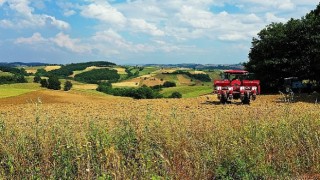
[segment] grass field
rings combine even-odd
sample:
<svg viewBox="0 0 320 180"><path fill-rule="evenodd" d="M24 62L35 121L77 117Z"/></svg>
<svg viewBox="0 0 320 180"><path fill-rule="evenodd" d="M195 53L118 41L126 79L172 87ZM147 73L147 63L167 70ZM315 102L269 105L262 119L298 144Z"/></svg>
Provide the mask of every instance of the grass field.
<svg viewBox="0 0 320 180"><path fill-rule="evenodd" d="M13 74L9 72L6 72L0 71L0 76L12 76Z"/></svg>
<svg viewBox="0 0 320 180"><path fill-rule="evenodd" d="M23 84L18 84L0 85L0 98L4 98L9 97L21 95L30 92L35 91L40 89L40 85L39 84L27 83L21 83Z"/></svg>
<svg viewBox="0 0 320 180"><path fill-rule="evenodd" d="M198 97L198 96L206 94L211 93L213 92L212 87L208 86L177 86L179 87L164 88L162 92L161 93L166 97L170 96L173 92L177 91L181 93L183 98L185 98Z"/></svg>
<svg viewBox="0 0 320 180"><path fill-rule="evenodd" d="M284 103L279 101L280 95L262 95L249 106L236 104L220 105L215 96L178 99L135 100L128 98L122 98L98 94L90 94L90 90L64 92L60 91L42 90L14 97L0 99L0 177L4 179L182 179L318 179L320 170L320 113L318 104L301 101L294 103ZM306 96L314 101L315 96Z"/></svg>

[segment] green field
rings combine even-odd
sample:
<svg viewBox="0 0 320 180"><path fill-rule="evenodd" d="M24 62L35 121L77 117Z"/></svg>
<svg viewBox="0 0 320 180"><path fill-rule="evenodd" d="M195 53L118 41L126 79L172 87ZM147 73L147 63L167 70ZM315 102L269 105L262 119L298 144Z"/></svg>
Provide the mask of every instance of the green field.
<svg viewBox="0 0 320 180"><path fill-rule="evenodd" d="M210 93L213 91L211 86L182 86L178 87L166 88L161 91L162 94L166 97L170 96L173 92L177 91L181 93L183 98L185 98L198 97L198 96Z"/></svg>
<svg viewBox="0 0 320 180"><path fill-rule="evenodd" d="M145 75L153 73L153 72L158 70L161 68L155 67L143 67L145 68L141 71L139 71L139 75L142 76L140 75Z"/></svg>
<svg viewBox="0 0 320 180"><path fill-rule="evenodd" d="M23 83L19 84L12 84L0 85L0 98L4 98L9 97L16 96L30 92L35 91L41 89L39 84L31 83Z"/></svg>
<svg viewBox="0 0 320 180"><path fill-rule="evenodd" d="M0 71L0 76L12 76L13 74L12 73Z"/></svg>

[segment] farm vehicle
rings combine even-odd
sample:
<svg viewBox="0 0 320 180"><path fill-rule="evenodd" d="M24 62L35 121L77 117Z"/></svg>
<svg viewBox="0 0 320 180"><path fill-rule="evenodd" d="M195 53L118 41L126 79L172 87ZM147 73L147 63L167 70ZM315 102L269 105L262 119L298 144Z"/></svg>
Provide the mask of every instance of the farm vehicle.
<svg viewBox="0 0 320 180"><path fill-rule="evenodd" d="M214 92L217 94L218 98L222 104L229 102L234 99L240 99L243 104L250 104L250 100L255 100L257 95L260 94L260 81L258 80L252 80L251 76L253 75L248 72L249 71L239 70L225 70L221 75L221 80L214 80Z"/></svg>

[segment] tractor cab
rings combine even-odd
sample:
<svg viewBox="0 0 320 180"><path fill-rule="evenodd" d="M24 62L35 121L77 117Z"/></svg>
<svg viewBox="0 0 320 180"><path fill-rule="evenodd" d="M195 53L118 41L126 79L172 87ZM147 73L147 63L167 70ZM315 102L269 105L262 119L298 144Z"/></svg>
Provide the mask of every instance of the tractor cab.
<svg viewBox="0 0 320 180"><path fill-rule="evenodd" d="M304 87L305 89L305 87L301 80L300 81L298 77L286 77L288 78L284 78L283 83L284 81L283 85L283 89L284 93L295 92L293 93L298 93L299 91L299 94Z"/></svg>
<svg viewBox="0 0 320 180"><path fill-rule="evenodd" d="M250 103L250 99L255 100L257 94L260 94L260 81L258 80L253 80L252 75L248 71L240 70L225 70L221 75L221 80L214 80L215 93L218 94L218 98L222 104L229 100L236 99L241 99L242 103L244 104L248 104Z"/></svg>

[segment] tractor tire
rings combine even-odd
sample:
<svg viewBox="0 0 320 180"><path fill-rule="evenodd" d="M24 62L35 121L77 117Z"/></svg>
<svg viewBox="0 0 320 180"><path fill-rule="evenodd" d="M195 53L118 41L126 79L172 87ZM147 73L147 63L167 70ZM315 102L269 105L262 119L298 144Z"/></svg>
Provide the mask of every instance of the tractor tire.
<svg viewBox="0 0 320 180"><path fill-rule="evenodd" d="M222 95L220 99L220 103L222 104L226 104L227 102L227 97Z"/></svg>
<svg viewBox="0 0 320 180"><path fill-rule="evenodd" d="M246 95L242 101L242 104L246 104L250 105L250 98L247 96Z"/></svg>

